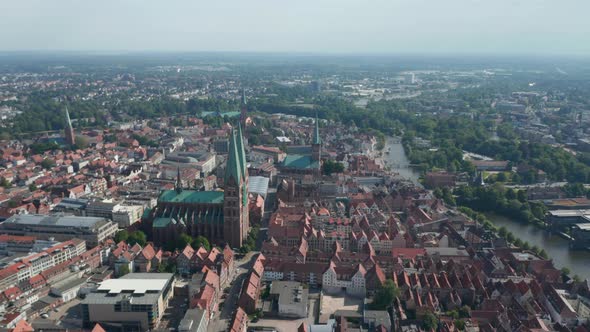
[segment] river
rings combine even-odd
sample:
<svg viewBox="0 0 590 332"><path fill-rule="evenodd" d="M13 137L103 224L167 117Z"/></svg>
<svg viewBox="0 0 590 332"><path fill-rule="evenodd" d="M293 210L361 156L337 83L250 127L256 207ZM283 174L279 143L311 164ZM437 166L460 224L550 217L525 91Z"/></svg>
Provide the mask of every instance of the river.
<svg viewBox="0 0 590 332"><path fill-rule="evenodd" d="M544 249L552 260L555 266L559 268L566 267L570 269L572 274L576 274L583 278L590 278L590 254L586 251L577 251L569 249L569 242L565 239L557 235L551 234L530 224L525 224L494 214L487 214L487 217L498 227L504 226L509 231L522 240L528 242L531 246L535 245L540 248Z"/></svg>
<svg viewBox="0 0 590 332"><path fill-rule="evenodd" d="M398 138L390 137L386 137L385 146L383 150L383 159L386 165L390 167L392 171L397 172L403 178L410 180L417 185L421 186L418 180L420 176L420 173L409 166L410 164L409 160L408 160L400 140ZM389 154L385 153L389 151Z"/></svg>
<svg viewBox="0 0 590 332"><path fill-rule="evenodd" d="M549 256L553 261L554 265L559 268L566 267L570 269L572 274L576 274L585 279L590 277L590 254L586 251L574 251L569 249L569 242L558 235L552 235L530 224L524 224L498 215L488 214L487 216L493 223L499 227L503 226L520 239L545 250ZM386 164L394 171L400 174L401 177L406 178L419 185L418 180L420 174L409 166L409 162L402 145L398 139L391 137L386 138L383 158ZM384 153L390 149L388 154Z"/></svg>

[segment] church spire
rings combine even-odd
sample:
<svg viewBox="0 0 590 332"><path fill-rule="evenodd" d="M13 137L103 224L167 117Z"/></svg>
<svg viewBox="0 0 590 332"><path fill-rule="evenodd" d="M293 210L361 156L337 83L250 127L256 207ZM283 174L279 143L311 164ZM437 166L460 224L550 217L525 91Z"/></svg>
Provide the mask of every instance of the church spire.
<svg viewBox="0 0 590 332"><path fill-rule="evenodd" d="M319 123L317 113L316 111L315 126L313 136L313 140L312 144L321 144L321 140L319 132Z"/></svg>
<svg viewBox="0 0 590 332"><path fill-rule="evenodd" d="M70 117L69 112L67 107L66 105L65 110L66 124L66 128L70 129L73 128L72 126Z"/></svg>
<svg viewBox="0 0 590 332"><path fill-rule="evenodd" d="M247 101L245 89L244 87L242 90L242 96L241 103L244 108L247 103Z"/></svg>
<svg viewBox="0 0 590 332"><path fill-rule="evenodd" d="M64 130L65 138L66 143L71 146L75 145L75 136L67 106L65 108L65 126Z"/></svg>
<svg viewBox="0 0 590 332"><path fill-rule="evenodd" d="M242 175L245 179L247 176L247 167L245 155L245 148L244 144L243 139L241 124L239 124L238 127L238 131L236 139L237 141L237 146L240 163L240 167Z"/></svg>
<svg viewBox="0 0 590 332"><path fill-rule="evenodd" d="M239 184L242 177L242 171L241 167L240 156L238 152L238 144L236 141L236 133L232 130L230 137L229 152L226 167L224 181L227 184L232 177L237 184Z"/></svg>

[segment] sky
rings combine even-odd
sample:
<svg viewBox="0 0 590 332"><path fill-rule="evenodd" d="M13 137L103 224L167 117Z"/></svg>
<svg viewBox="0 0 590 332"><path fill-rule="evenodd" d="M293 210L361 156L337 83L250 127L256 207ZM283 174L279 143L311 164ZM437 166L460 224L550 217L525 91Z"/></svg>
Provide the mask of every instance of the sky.
<svg viewBox="0 0 590 332"><path fill-rule="evenodd" d="M207 51L254 52L389 54L419 53L424 54L491 54L590 55L590 0L206 0L0 0L0 51L34 51L149 52Z"/></svg>

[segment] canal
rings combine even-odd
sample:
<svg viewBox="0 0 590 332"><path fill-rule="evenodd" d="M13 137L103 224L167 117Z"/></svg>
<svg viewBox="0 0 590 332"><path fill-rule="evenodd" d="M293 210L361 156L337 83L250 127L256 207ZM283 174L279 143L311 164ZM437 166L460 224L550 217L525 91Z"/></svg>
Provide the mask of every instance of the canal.
<svg viewBox="0 0 590 332"><path fill-rule="evenodd" d="M487 214L487 217L498 227L504 227L518 238L529 243L532 247L534 245L545 250L549 256L553 261L554 265L559 268L566 267L570 269L572 274L577 274L583 279L590 278L590 254L586 251L569 250L569 242L565 239L557 235L549 233L530 224L525 224L494 214Z"/></svg>
<svg viewBox="0 0 590 332"><path fill-rule="evenodd" d="M533 246L534 245L545 250L549 256L553 261L554 265L559 268L566 267L570 269L572 274L577 274L583 279L590 278L590 253L586 251L574 251L569 249L569 242L563 238L557 235L553 235L540 229L528 224L524 224L498 215L488 214L487 216L498 228L503 226L517 237ZM400 174L401 177L408 179L419 185L418 180L420 173L409 166L409 162L402 145L398 138L388 137L386 139L383 157L386 164L394 171ZM384 153L389 149L389 154Z"/></svg>
<svg viewBox="0 0 590 332"><path fill-rule="evenodd" d="M403 146L398 138L390 137L386 137L385 146L383 150L383 159L386 165L390 167L392 171L399 173L400 177L411 180L415 185L421 186L418 180L420 176L420 173L409 166L410 163L405 153Z"/></svg>

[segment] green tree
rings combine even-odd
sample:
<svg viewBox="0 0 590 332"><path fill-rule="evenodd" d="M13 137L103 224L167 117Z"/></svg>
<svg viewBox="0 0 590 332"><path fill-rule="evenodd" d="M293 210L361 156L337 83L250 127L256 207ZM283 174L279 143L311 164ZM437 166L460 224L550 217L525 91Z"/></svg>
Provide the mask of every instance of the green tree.
<svg viewBox="0 0 590 332"><path fill-rule="evenodd" d="M87 137L85 136L76 136L74 148L79 149L86 149L89 145L89 141Z"/></svg>
<svg viewBox="0 0 590 332"><path fill-rule="evenodd" d="M202 246L208 251L212 250L211 249L211 246L209 241L206 237L202 236L198 236L191 242L192 247L196 249Z"/></svg>
<svg viewBox="0 0 590 332"><path fill-rule="evenodd" d="M372 310L385 310L390 307L395 298L399 296L400 292L391 279L388 279L375 293L373 301L370 306Z"/></svg>
<svg viewBox="0 0 590 332"><path fill-rule="evenodd" d="M567 275L568 275L572 272L571 271L569 268L565 267L564 266L561 270L562 274Z"/></svg>
<svg viewBox="0 0 590 332"><path fill-rule="evenodd" d="M55 167L56 164L54 160L49 158L46 158L41 162L41 166L46 169L50 169L54 167Z"/></svg>
<svg viewBox="0 0 590 332"><path fill-rule="evenodd" d="M471 317L471 309L469 306L465 305L459 309L459 317L462 318L467 318Z"/></svg>
<svg viewBox="0 0 590 332"><path fill-rule="evenodd" d="M438 326L438 320L437 316L433 313L429 311L425 313L422 319L422 326L426 331L436 330Z"/></svg>
<svg viewBox="0 0 590 332"><path fill-rule="evenodd" d="M37 190L38 189L36 185L33 183L31 183L28 188L30 192L33 192Z"/></svg>
<svg viewBox="0 0 590 332"><path fill-rule="evenodd" d="M327 175L331 175L333 173L342 173L344 170L344 165L341 163L328 159L329 160L325 160L322 166L322 168L323 174Z"/></svg>
<svg viewBox="0 0 590 332"><path fill-rule="evenodd" d="M464 320L455 320L454 323L457 329L461 331L465 330L466 324Z"/></svg>
<svg viewBox="0 0 590 332"><path fill-rule="evenodd" d="M132 246L136 244L136 243L143 247L146 244L147 240L146 236L143 232L138 230L133 232L129 234L127 242L128 242L128 244Z"/></svg>
<svg viewBox="0 0 590 332"><path fill-rule="evenodd" d="M180 234L178 241L176 244L175 248L181 250L182 250L193 241L192 237L190 235L186 234Z"/></svg>
<svg viewBox="0 0 590 332"><path fill-rule="evenodd" d="M118 277L121 277L129 273L130 273L129 266L127 265L120 265L118 271Z"/></svg>
<svg viewBox="0 0 590 332"><path fill-rule="evenodd" d="M115 242L118 243L122 241L127 242L128 238L129 238L129 234L127 230L120 230L115 234L114 239Z"/></svg>
<svg viewBox="0 0 590 332"><path fill-rule="evenodd" d="M11 187L11 183L4 177L0 177L0 187L9 188Z"/></svg>

